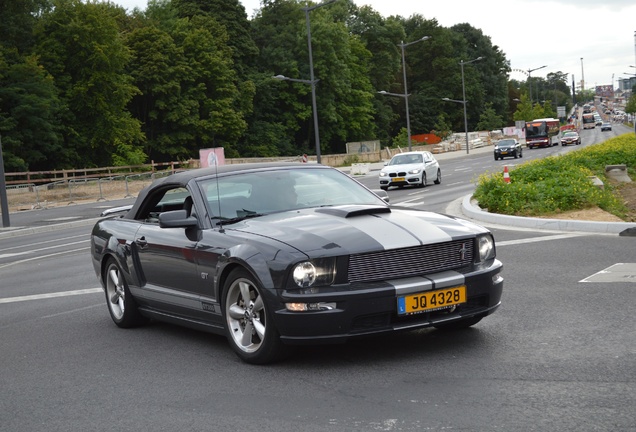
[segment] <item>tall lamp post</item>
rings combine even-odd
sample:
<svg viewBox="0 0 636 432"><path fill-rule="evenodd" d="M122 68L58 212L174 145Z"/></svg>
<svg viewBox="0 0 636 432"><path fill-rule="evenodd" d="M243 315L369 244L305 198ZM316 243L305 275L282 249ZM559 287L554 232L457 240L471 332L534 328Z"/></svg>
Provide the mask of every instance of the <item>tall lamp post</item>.
<svg viewBox="0 0 636 432"><path fill-rule="evenodd" d="M462 101L446 98L441 99L447 101L459 103L463 103L464 123L465 128L466 150L467 154L469 154L469 141L468 137L467 114L467 103L465 90L464 67L465 64L469 64L484 59L481 56L477 58L466 62L462 60L460 61L462 81L462 92L463 100Z"/></svg>
<svg viewBox="0 0 636 432"><path fill-rule="evenodd" d="M581 92L583 93L585 89L584 84L585 83L584 76L583 58L582 57L580 58L581 64L582 75L581 78Z"/></svg>
<svg viewBox="0 0 636 432"><path fill-rule="evenodd" d="M530 95L531 105L533 104L533 100L531 82L531 73L537 70L547 67L547 65L546 65L532 69L529 69L527 70L528 74L529 90Z"/></svg>
<svg viewBox="0 0 636 432"><path fill-rule="evenodd" d="M313 118L314 122L315 140L317 163L321 163L321 151L318 124L318 119L316 99L316 81L314 75L313 60L311 38L310 20L309 13L316 9L327 5L333 3L338 0L327 0L329 1L313 6L307 6L302 9L305 11L308 42L308 46L310 70L310 78L309 83L311 83Z"/></svg>
<svg viewBox="0 0 636 432"><path fill-rule="evenodd" d="M405 57L405 47L424 41L430 38L429 36L425 36L417 40L407 43L402 42L398 45L401 49L402 63L403 73L404 91L403 96L405 100L407 130L408 148L410 152L412 148L411 141L411 136L410 119L408 97L406 72Z"/></svg>

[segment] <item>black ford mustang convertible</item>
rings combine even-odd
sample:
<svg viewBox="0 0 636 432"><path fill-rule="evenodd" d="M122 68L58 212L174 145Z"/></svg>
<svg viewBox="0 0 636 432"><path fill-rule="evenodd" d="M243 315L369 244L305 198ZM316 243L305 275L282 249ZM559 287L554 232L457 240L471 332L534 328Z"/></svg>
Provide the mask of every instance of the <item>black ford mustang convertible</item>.
<svg viewBox="0 0 636 432"><path fill-rule="evenodd" d="M231 165L180 172L159 180L141 192L134 205L118 216L113 214L99 221L92 230L91 249L93 266L104 290L111 318L119 327L132 327L152 318L225 335L236 354L247 363L263 364L282 358L294 344L343 342L355 337L428 327L456 329L474 325L499 307L503 284L501 261L496 260L494 239L488 230L465 220L429 212L391 206L373 192L339 170L320 165L278 164Z"/></svg>

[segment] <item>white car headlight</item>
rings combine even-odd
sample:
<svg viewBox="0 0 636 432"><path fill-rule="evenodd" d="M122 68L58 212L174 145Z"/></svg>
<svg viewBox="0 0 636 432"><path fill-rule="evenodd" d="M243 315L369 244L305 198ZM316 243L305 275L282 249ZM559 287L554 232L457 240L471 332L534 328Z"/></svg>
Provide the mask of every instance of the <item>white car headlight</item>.
<svg viewBox="0 0 636 432"><path fill-rule="evenodd" d="M320 259L302 262L295 265L292 271L292 277L295 284L301 288L308 288L317 285L328 285L332 284L335 278L335 259L329 258L323 258L325 259Z"/></svg>
<svg viewBox="0 0 636 432"><path fill-rule="evenodd" d="M485 234L478 237L478 244L479 258L480 262L482 262L495 258L495 245L494 240L490 234Z"/></svg>
<svg viewBox="0 0 636 432"><path fill-rule="evenodd" d="M379 175L381 177L385 177L389 174L385 172L384 172L380 172Z"/></svg>
<svg viewBox="0 0 636 432"><path fill-rule="evenodd" d="M407 172L410 174L419 174L421 172L421 168L416 168L418 169L413 169Z"/></svg>

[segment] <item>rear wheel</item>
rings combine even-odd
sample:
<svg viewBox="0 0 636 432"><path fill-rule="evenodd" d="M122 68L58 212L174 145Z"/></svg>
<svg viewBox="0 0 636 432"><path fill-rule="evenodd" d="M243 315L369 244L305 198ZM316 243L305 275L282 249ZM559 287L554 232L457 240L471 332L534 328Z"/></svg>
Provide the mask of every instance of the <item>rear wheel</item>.
<svg viewBox="0 0 636 432"><path fill-rule="evenodd" d="M106 299L110 315L117 326L124 328L129 328L143 323L145 320L139 312L137 304L131 294L128 287L123 274L119 266L112 257L107 263L104 274L102 275L104 282Z"/></svg>
<svg viewBox="0 0 636 432"><path fill-rule="evenodd" d="M288 349L281 341L279 334L275 327L262 295L263 290L247 270L240 268L232 271L227 279L224 289L223 310L226 323L226 331L228 339L234 351L243 361L253 364L264 364L280 359L287 353Z"/></svg>

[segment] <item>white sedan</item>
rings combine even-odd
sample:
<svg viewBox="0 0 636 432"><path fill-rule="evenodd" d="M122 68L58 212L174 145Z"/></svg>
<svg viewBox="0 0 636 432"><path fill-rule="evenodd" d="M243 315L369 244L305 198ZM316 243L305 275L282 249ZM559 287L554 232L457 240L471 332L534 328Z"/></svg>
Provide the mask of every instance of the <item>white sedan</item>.
<svg viewBox="0 0 636 432"><path fill-rule="evenodd" d="M385 190L392 186L396 186L401 187L407 185L414 185L422 188L432 181L436 184L441 184L441 170L438 163L433 154L427 151L415 151L397 154L384 166L379 175L380 189Z"/></svg>

